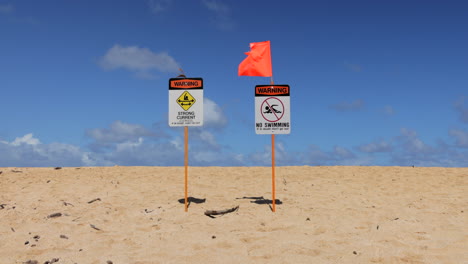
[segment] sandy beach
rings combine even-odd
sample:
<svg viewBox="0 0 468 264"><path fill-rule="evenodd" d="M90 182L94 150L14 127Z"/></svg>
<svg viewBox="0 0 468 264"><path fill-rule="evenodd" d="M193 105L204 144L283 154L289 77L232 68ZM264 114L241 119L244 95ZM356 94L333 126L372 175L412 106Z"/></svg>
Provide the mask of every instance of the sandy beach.
<svg viewBox="0 0 468 264"><path fill-rule="evenodd" d="M276 171L276 213L271 212L271 167L189 167L189 190L190 202L188 212L184 212L184 167L110 167L50 168L0 168L0 264L17 263L139 264L162 263L448 263L468 263L468 168L357 167L278 167ZM203 213L207 210L223 210L238 206L237 211L209 218Z"/></svg>

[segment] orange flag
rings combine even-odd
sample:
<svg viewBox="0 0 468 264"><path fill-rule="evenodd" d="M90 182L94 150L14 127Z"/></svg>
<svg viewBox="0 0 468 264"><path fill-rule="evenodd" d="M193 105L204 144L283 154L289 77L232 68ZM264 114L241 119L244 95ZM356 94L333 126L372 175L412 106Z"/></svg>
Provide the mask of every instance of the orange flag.
<svg viewBox="0 0 468 264"><path fill-rule="evenodd" d="M250 43L250 47L251 51L244 54L248 55L240 64L238 68L238 76L253 76L272 77L271 51L270 46L270 41L265 41L263 42L258 42Z"/></svg>

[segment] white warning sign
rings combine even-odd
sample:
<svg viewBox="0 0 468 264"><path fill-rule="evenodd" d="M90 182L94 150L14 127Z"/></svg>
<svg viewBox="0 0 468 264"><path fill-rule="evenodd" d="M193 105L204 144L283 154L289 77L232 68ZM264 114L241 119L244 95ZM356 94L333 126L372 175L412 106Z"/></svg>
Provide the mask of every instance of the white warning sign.
<svg viewBox="0 0 468 264"><path fill-rule="evenodd" d="M290 134L290 89L289 85L257 85L255 88L255 129L257 134Z"/></svg>
<svg viewBox="0 0 468 264"><path fill-rule="evenodd" d="M169 126L203 126L203 82L202 78L173 78L169 80Z"/></svg>

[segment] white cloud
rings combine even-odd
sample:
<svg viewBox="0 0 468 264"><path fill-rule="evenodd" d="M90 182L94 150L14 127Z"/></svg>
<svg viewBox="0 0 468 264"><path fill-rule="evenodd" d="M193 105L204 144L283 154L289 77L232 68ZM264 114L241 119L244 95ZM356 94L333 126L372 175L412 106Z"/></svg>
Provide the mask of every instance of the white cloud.
<svg viewBox="0 0 468 264"><path fill-rule="evenodd" d="M176 149L179 151L182 151L183 149L183 140L179 137L177 137L175 138L171 140L170 139L170 144Z"/></svg>
<svg viewBox="0 0 468 264"><path fill-rule="evenodd" d="M334 146L332 151L324 151L320 149L320 147L314 145L310 145L308 149L304 153L304 157L302 163L308 165L351 165L369 165L372 161L372 157L359 157L355 155L352 151L344 147L340 146ZM299 157L300 155L295 154Z"/></svg>
<svg viewBox="0 0 468 264"><path fill-rule="evenodd" d="M401 135L402 136L398 137L401 141L405 150L414 153L428 153L432 151L433 150L430 146L426 144L420 139L419 138L416 132L402 127L401 131Z"/></svg>
<svg viewBox="0 0 468 264"><path fill-rule="evenodd" d="M466 97L462 97L457 101L456 101L454 105L458 113L459 111L459 119L464 123L468 123L468 107L465 107L465 103Z"/></svg>
<svg viewBox="0 0 468 264"><path fill-rule="evenodd" d="M350 102L342 102L338 104L330 106L330 108L340 112L357 111L363 109L364 105L364 101L360 99L357 99L357 100Z"/></svg>
<svg viewBox="0 0 468 264"><path fill-rule="evenodd" d="M307 158L306 159L307 163L319 165L323 165L328 162L332 160L332 158L330 154L326 152L321 150L319 146L314 145L310 145L308 149L306 151Z"/></svg>
<svg viewBox="0 0 468 264"><path fill-rule="evenodd" d="M366 144L361 145L357 147L359 151L367 153L389 152L393 151L392 150L392 147L390 143L388 143L385 141L382 140L378 142L374 142Z"/></svg>
<svg viewBox="0 0 468 264"><path fill-rule="evenodd" d="M391 158L388 162L392 165L407 166L415 165L413 166L459 166L464 163L463 158L467 156L468 153L461 152L456 148L450 146L440 139L435 145L430 145L421 140L415 131L404 128L402 128L399 136L395 137L395 145L394 150L391 154Z"/></svg>
<svg viewBox="0 0 468 264"><path fill-rule="evenodd" d="M104 56L100 58L98 63L102 68L107 70L124 69L134 72L136 77L146 79L156 78L153 71L166 72L177 72L180 67L178 62L167 53L165 52L155 53L146 48L141 48L137 46L130 46L126 47L116 44L106 52Z"/></svg>
<svg viewBox="0 0 468 264"><path fill-rule="evenodd" d="M466 131L455 129L453 129L449 131L449 135L455 139L457 147L468 148L468 131Z"/></svg>
<svg viewBox="0 0 468 264"><path fill-rule="evenodd" d="M216 140L214 135L211 133L205 130L204 130L200 132L199 136L202 141L214 147L218 147L218 144Z"/></svg>
<svg viewBox="0 0 468 264"><path fill-rule="evenodd" d="M362 71L362 67L361 65L347 62L344 62L344 66L349 70L355 72L360 72Z"/></svg>
<svg viewBox="0 0 468 264"><path fill-rule="evenodd" d="M13 13L15 9L13 5L11 4L0 4L0 14L9 14Z"/></svg>
<svg viewBox="0 0 468 264"><path fill-rule="evenodd" d="M227 123L227 118L224 113L221 107L220 107L213 101L207 98L204 98L204 126L213 127L224 127Z"/></svg>
<svg viewBox="0 0 468 264"><path fill-rule="evenodd" d="M108 128L94 129L87 131L86 134L93 139L99 144L114 143L120 143L128 141L136 140L142 137L147 136L145 137L155 136L155 134L144 127L142 125L125 123L121 121L115 121Z"/></svg>
<svg viewBox="0 0 468 264"><path fill-rule="evenodd" d="M343 147L337 146L335 146L334 149L334 154L338 156L339 158L344 159L349 158L353 158L355 155L349 150Z"/></svg>
<svg viewBox="0 0 468 264"><path fill-rule="evenodd" d="M32 132L22 137L18 137L13 142L1 141L0 144L0 166L20 167L67 166L81 166L84 153L79 147L68 144L60 143L42 144L39 139L33 137Z"/></svg>
<svg viewBox="0 0 468 264"><path fill-rule="evenodd" d="M16 146L18 146L22 144L31 145L36 145L40 144L40 143L39 139L35 138L34 138L32 133L29 133L22 137L16 138L12 143L11 141L11 145Z"/></svg>
<svg viewBox="0 0 468 264"><path fill-rule="evenodd" d="M212 164L218 160L219 160L219 153L214 152L210 151L196 151L196 155L193 156L193 158L196 162L203 163L210 163Z"/></svg>
<svg viewBox="0 0 468 264"><path fill-rule="evenodd" d="M229 7L225 4L217 0L204 0L202 1L206 8L220 15L225 15L229 13L230 11Z"/></svg>
<svg viewBox="0 0 468 264"><path fill-rule="evenodd" d="M395 113L395 111L393 107L388 105L384 107L383 110L384 114L390 116L394 115Z"/></svg>
<svg viewBox="0 0 468 264"><path fill-rule="evenodd" d="M234 28L235 24L232 19L231 16L231 10L229 6L222 2L217 0L203 0L202 2L204 6L214 14L213 22L219 30L230 30Z"/></svg>
<svg viewBox="0 0 468 264"><path fill-rule="evenodd" d="M134 141L129 141L121 143L118 143L116 146L116 151L121 152L123 151L135 149L139 147L143 144L143 140L144 141L142 137L139 137L138 140Z"/></svg>
<svg viewBox="0 0 468 264"><path fill-rule="evenodd" d="M279 166L284 166L303 165L303 154L295 152L289 150L284 142L280 141L276 141L275 146L275 164ZM247 155L247 159L243 156L235 156L235 158L245 162L250 165L255 166L271 166L272 161L271 157L272 151L272 147L269 143L268 145L264 145L263 150L254 152Z"/></svg>
<svg viewBox="0 0 468 264"><path fill-rule="evenodd" d="M151 12L155 14L158 14L167 10L171 4L172 4L173 0L150 0L148 1L148 5L149 7Z"/></svg>

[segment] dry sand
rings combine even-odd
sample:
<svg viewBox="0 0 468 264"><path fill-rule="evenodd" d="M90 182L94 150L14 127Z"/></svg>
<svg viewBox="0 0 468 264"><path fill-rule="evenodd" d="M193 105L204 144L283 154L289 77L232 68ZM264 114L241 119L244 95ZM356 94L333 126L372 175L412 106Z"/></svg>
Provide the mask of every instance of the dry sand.
<svg viewBox="0 0 468 264"><path fill-rule="evenodd" d="M0 263L60 263L98 264L115 263L314 263L468 263L468 168L350 167L305 167L277 167L276 187L278 203L275 214L266 200L242 197L261 197L271 200L271 169L267 167L189 167L189 196L206 201L191 202L187 214L179 200L184 197L184 169L180 167L140 167L26 168L0 168ZM238 205L238 211L213 218L204 215L205 210L228 209Z"/></svg>

